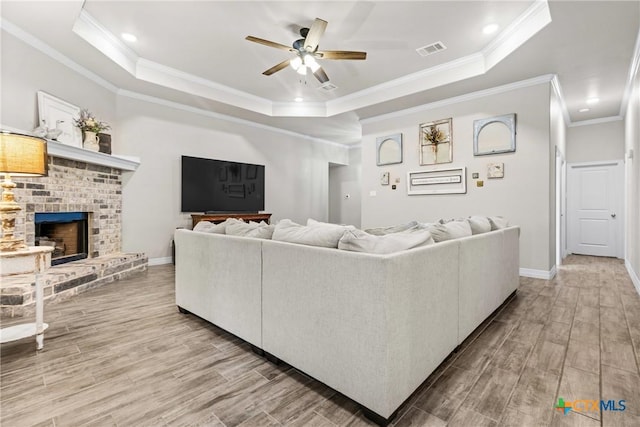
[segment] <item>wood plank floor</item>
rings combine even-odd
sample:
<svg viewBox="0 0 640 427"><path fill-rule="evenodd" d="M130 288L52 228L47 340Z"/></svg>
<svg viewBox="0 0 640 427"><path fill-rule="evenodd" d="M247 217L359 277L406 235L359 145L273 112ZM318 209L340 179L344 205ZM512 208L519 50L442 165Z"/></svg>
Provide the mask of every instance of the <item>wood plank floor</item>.
<svg viewBox="0 0 640 427"><path fill-rule="evenodd" d="M347 426L370 425L354 402L285 365L277 366L252 353L247 344L195 316L179 314L174 304L173 266L151 267L148 272L80 295L71 300L45 306L45 320L51 325L45 336L45 349L37 353L31 339L1 345L0 425L9 427L32 426L163 426L167 425L250 426ZM640 300L621 260L571 256L553 281L522 278L516 298L464 343L462 350L447 359L402 409L393 424L400 426L566 426L639 426L640 420ZM564 414L553 407L559 399L626 400L625 412L602 411Z"/></svg>

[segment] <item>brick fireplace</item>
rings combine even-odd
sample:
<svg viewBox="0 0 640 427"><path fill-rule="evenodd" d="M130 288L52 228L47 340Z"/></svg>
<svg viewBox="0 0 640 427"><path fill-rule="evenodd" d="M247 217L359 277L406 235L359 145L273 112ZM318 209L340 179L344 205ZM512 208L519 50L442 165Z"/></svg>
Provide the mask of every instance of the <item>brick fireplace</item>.
<svg viewBox="0 0 640 427"><path fill-rule="evenodd" d="M44 279L44 294L46 303L67 298L89 289L109 283L134 273L146 270L148 262L146 255L141 253L122 253L122 179L123 169L133 171L139 163L104 154L89 152L80 148L64 146L55 142L49 142L48 176L39 178L16 177L15 198L22 208L16 220L16 235L23 236L28 246L45 245L54 246L53 266L48 270ZM21 316L33 311L34 294L33 275L17 275L3 278L0 288L0 316L5 317ZM61 259L71 256L64 264L56 265L56 255ZM63 157L55 156L62 151Z"/></svg>
<svg viewBox="0 0 640 427"><path fill-rule="evenodd" d="M16 221L16 232L23 235L28 245L35 246L35 213L68 212L89 212L88 234L89 258L121 252L122 171L116 168L49 156L49 176L40 178L16 178L17 187L15 191L17 199L23 209Z"/></svg>

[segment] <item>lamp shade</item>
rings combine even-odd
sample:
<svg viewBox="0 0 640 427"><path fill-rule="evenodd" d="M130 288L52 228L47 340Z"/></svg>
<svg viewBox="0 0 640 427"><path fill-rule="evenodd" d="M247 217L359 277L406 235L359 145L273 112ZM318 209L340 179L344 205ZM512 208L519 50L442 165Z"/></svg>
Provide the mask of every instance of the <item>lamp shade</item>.
<svg viewBox="0 0 640 427"><path fill-rule="evenodd" d="M0 135L0 173L8 173L14 176L47 176L47 144L46 140L36 137L12 133L2 132Z"/></svg>

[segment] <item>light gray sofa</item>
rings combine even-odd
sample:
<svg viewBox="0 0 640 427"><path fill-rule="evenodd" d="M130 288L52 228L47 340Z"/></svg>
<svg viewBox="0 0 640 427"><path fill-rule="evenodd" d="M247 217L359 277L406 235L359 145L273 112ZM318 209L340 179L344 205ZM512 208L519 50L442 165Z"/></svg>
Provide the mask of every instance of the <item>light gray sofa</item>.
<svg viewBox="0 0 640 427"><path fill-rule="evenodd" d="M383 423L393 417L398 408L457 346L515 291L518 285L518 226L385 255L367 254L267 240L176 230L176 302L179 307L212 322L335 389L362 405L373 419Z"/></svg>

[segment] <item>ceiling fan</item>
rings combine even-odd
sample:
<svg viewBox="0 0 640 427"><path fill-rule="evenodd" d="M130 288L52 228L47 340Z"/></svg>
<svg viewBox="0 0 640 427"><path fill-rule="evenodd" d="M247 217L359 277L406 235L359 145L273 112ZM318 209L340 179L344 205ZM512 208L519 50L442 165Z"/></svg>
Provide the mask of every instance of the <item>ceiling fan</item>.
<svg viewBox="0 0 640 427"><path fill-rule="evenodd" d="M300 31L302 38L294 41L291 47L278 43L252 36L247 36L246 40L295 53L295 57L284 61L266 70L262 74L269 76L285 68L289 65L302 75L306 75L308 68L322 84L330 80L323 68L318 64L317 59L343 60L362 60L366 59L366 52L348 51L318 51L318 42L325 31L328 22L318 18L317 17L310 28L301 28Z"/></svg>

